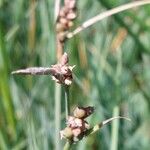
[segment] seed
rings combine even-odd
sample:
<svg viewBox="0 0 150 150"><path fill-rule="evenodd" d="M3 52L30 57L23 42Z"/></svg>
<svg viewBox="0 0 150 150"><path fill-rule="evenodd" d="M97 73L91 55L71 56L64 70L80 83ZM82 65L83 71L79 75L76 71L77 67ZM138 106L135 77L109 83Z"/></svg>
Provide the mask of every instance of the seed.
<svg viewBox="0 0 150 150"><path fill-rule="evenodd" d="M69 12L66 17L67 19L72 20L76 18L76 13L74 12Z"/></svg>
<svg viewBox="0 0 150 150"><path fill-rule="evenodd" d="M57 23L56 26L56 32L60 32L64 31L64 27L61 23Z"/></svg>
<svg viewBox="0 0 150 150"><path fill-rule="evenodd" d="M71 21L69 21L67 25L68 25L69 28L73 26L75 24Z"/></svg>
<svg viewBox="0 0 150 150"><path fill-rule="evenodd" d="M75 117L80 118L84 118L86 114L86 111L82 109L81 110L78 106L74 111L73 113Z"/></svg>

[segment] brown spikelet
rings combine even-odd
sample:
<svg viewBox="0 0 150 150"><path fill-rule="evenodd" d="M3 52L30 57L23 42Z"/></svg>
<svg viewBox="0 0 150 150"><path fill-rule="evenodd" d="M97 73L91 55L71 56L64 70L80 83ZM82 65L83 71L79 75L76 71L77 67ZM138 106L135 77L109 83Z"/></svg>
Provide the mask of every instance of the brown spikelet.
<svg viewBox="0 0 150 150"><path fill-rule="evenodd" d="M66 38L66 34L74 24L73 21L77 16L76 9L76 0L64 0L64 5L65 6L61 7L57 21L56 26L56 33L57 31L59 41L63 43L64 42Z"/></svg>

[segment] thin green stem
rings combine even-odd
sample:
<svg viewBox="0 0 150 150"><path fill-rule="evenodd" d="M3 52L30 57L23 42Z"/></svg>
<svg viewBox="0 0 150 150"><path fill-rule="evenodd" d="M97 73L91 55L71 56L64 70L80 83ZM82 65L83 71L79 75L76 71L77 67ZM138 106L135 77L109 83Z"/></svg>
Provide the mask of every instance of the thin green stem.
<svg viewBox="0 0 150 150"><path fill-rule="evenodd" d="M110 150L117 150L118 148L118 138L119 124L119 120L115 120L112 124L111 133L111 145ZM119 114L119 107L117 106L115 106L113 110L113 116L118 116Z"/></svg>
<svg viewBox="0 0 150 150"><path fill-rule="evenodd" d="M117 117L113 117L106 120L96 125L92 128L88 130L85 134L87 136L93 134L99 130L105 125L116 119L124 119L128 121L132 121L130 119L126 117L116 116Z"/></svg>
<svg viewBox="0 0 150 150"><path fill-rule="evenodd" d="M60 139L59 135L61 123L61 115L60 117L61 111L61 85L58 85L56 82L55 87L55 150L60 150ZM61 57L62 51L62 46L59 41L59 44L58 42L58 37L57 37L58 35L56 34L56 50L57 60L58 62L60 55ZM54 16L55 20L54 22L55 24L59 13L60 5L60 0L56 0L55 3L55 7Z"/></svg>
<svg viewBox="0 0 150 150"><path fill-rule="evenodd" d="M64 150L70 150L71 148L72 142L68 140L65 145L63 149Z"/></svg>
<svg viewBox="0 0 150 150"><path fill-rule="evenodd" d="M114 18L118 23L119 24L127 30L129 34L133 39L138 46L139 48L139 50L143 50L145 52L149 54L150 53L148 49L143 44L138 37L138 34L134 33L131 29L129 25L124 21L125 20L121 18L123 17L118 14L117 14L113 16ZM105 8L109 10L112 9L112 4L105 0L98 0Z"/></svg>
<svg viewBox="0 0 150 150"><path fill-rule="evenodd" d="M60 130L61 122L60 123L61 117L60 115L61 111L61 104L60 106L61 100L61 85L60 85L56 83L55 86L55 150L60 150L60 138L59 134Z"/></svg>
<svg viewBox="0 0 150 150"><path fill-rule="evenodd" d="M69 86L65 86L64 89L65 87L65 107L66 117L66 121L70 113L70 101L69 90Z"/></svg>
<svg viewBox="0 0 150 150"><path fill-rule="evenodd" d="M7 146L6 142L3 136L3 134L0 129L0 149L7 150L8 149Z"/></svg>

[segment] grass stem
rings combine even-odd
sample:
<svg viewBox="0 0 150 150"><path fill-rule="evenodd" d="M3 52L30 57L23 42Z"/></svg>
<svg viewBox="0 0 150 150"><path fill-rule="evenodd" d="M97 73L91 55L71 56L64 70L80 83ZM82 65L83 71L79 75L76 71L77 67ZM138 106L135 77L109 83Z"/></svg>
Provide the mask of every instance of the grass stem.
<svg viewBox="0 0 150 150"><path fill-rule="evenodd" d="M150 4L150 0L144 0L140 1L137 1L126 4L124 4L115 8L108 10L105 12L99 14L84 22L81 26L77 27L74 31L67 34L67 38L71 38L75 35L79 33L90 26L108 17L123 11L136 7L148 4Z"/></svg>
<svg viewBox="0 0 150 150"><path fill-rule="evenodd" d="M60 117L61 111L61 104L60 106L61 100L61 86L60 85L56 83L55 86L55 150L60 150L60 136L59 136L61 121L60 122L61 119L61 115Z"/></svg>
<svg viewBox="0 0 150 150"><path fill-rule="evenodd" d="M65 145L63 149L64 150L70 150L71 148L72 142L68 140Z"/></svg>
<svg viewBox="0 0 150 150"><path fill-rule="evenodd" d="M69 86L65 86L65 105L66 117L66 121L70 113L70 101L69 90Z"/></svg>
<svg viewBox="0 0 150 150"><path fill-rule="evenodd" d="M118 148L118 136L119 124L119 120L118 119L112 122L111 137L111 145L110 150L117 150ZM119 109L117 105L115 108L114 106L113 113L113 117L120 115L119 114Z"/></svg>

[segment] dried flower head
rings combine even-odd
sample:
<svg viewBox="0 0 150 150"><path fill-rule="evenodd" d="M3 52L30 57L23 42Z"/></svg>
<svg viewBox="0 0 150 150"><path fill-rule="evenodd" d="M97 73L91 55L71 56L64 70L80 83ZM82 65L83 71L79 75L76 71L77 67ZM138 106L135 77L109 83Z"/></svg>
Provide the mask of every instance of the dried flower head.
<svg viewBox="0 0 150 150"><path fill-rule="evenodd" d="M94 111L93 107L89 107L91 106L87 107L77 107L74 111L74 116L69 116L66 123L67 127L63 130L60 132L61 136L61 138L65 138L68 136L65 136L66 132L65 131L66 128L69 128L71 134L71 138L73 142L75 142L79 140L84 137L84 136L86 132L86 131L90 129L90 124L89 126L88 122L84 119L88 116L93 113L93 109ZM69 137L68 140L70 137L69 135Z"/></svg>
<svg viewBox="0 0 150 150"><path fill-rule="evenodd" d="M76 8L76 0L64 0L64 5L65 6L61 7L58 17L56 25L56 29L58 36L58 38L60 42L64 42L66 38L66 34L69 29L74 25L73 20L77 17Z"/></svg>
<svg viewBox="0 0 150 150"><path fill-rule="evenodd" d="M70 139L74 142L78 141L79 139L83 137L85 132L89 129L90 126L89 125L84 119L80 119L73 116L69 116L67 122L67 126L64 130L60 131L61 139L64 138Z"/></svg>
<svg viewBox="0 0 150 150"><path fill-rule="evenodd" d="M94 107L89 106L87 107L76 107L73 113L75 117L79 118L83 118L82 119L87 117L93 113L94 111Z"/></svg>
<svg viewBox="0 0 150 150"><path fill-rule="evenodd" d="M12 72L12 74L16 74L29 75L52 75L52 79L56 81L58 83L62 84L69 85L71 84L73 79L72 72L72 71L75 66L70 66L68 65L69 59L67 53L64 53L60 60L58 64L53 65L50 67L32 67L28 68L15 71Z"/></svg>
<svg viewBox="0 0 150 150"><path fill-rule="evenodd" d="M64 53L58 64L54 65L51 66L52 70L53 70L52 73L52 79L56 81L58 83L62 84L69 85L71 84L73 79L72 72L72 71L75 66L70 66L68 65L69 59L67 53Z"/></svg>
<svg viewBox="0 0 150 150"><path fill-rule="evenodd" d="M71 128L67 127L63 130L61 131L60 132L61 139L66 138L67 139L71 139L73 137L73 133Z"/></svg>
<svg viewBox="0 0 150 150"><path fill-rule="evenodd" d="M67 126L66 127L64 130L60 131L61 138L65 138L71 141L72 142L76 142L82 139L82 138L94 133L100 129L102 127L112 121L116 119L125 119L129 121L131 120L128 118L119 116L110 118L101 122L101 123L96 124L94 127L90 127L90 126L86 120L84 119L93 113L94 109L93 107L89 106L87 107L78 107L73 111L74 116L69 116L66 123Z"/></svg>

